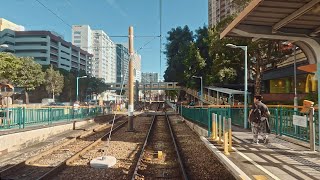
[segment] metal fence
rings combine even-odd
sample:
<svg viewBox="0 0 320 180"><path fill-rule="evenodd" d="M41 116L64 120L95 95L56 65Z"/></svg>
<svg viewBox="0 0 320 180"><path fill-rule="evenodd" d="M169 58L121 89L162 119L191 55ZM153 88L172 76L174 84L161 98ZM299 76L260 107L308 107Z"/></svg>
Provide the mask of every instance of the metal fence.
<svg viewBox="0 0 320 180"><path fill-rule="evenodd" d="M297 126L293 124L293 115L297 115L302 116L306 115L308 123L309 119L308 115L302 113L298 110L295 110L293 106L292 107L286 106L272 106L269 109L271 115L269 119L271 130L271 132L280 135L285 135L302 141L309 142L310 140L310 130L309 123L306 124L306 127ZM211 131L212 113L216 114L223 117L232 119L232 124L242 127L244 127L244 109L241 107L231 107L213 108L209 107L205 108L197 107L183 107L179 106L179 113L184 117L195 122ZM319 127L318 110L316 109L313 117L315 128L315 141L318 146L319 144Z"/></svg>
<svg viewBox="0 0 320 180"><path fill-rule="evenodd" d="M93 117L103 113L108 110L110 110L105 107L79 107L75 108L71 107L55 107L33 108L24 107L4 108L0 108L0 129L20 128L24 128L27 126L45 124L50 124L61 121L69 121L75 119L81 119Z"/></svg>

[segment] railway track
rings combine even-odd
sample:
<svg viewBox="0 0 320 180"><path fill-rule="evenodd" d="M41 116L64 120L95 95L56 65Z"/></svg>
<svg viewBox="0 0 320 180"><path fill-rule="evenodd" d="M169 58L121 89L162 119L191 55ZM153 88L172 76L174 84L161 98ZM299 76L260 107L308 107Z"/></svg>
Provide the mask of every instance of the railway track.
<svg viewBox="0 0 320 180"><path fill-rule="evenodd" d="M174 133L173 133L170 122L167 115L158 115L154 117L146 138L137 162L135 169L131 178L132 180L141 179L184 179L184 180L188 179L181 157L179 153L179 149L176 142Z"/></svg>
<svg viewBox="0 0 320 180"><path fill-rule="evenodd" d="M101 125L83 134L76 137L72 138L61 144L47 151L45 151L35 156L15 165L1 171L0 174L0 180L9 179L44 179L50 175L60 170L71 161L75 156L79 156L83 150L95 144L103 138L107 136L106 131L108 132L111 126L112 125L106 124L108 125ZM126 117L120 117L115 124L117 126L123 126L126 122Z"/></svg>
<svg viewBox="0 0 320 180"><path fill-rule="evenodd" d="M151 122L151 117L143 115L134 118L135 130L133 131L127 131L127 127L122 127L118 130L112 133L110 143L108 147L106 146L106 142L102 142L97 145L81 155L81 157L76 159L63 171L59 173L59 175L52 179L128 179L134 168L133 164L136 164L137 160L137 155L141 149L147 133L150 128ZM116 164L110 168L104 169L99 169L91 168L89 164L91 159L105 155L112 156L116 158L117 160ZM159 105L155 103L150 106L154 110L158 110Z"/></svg>

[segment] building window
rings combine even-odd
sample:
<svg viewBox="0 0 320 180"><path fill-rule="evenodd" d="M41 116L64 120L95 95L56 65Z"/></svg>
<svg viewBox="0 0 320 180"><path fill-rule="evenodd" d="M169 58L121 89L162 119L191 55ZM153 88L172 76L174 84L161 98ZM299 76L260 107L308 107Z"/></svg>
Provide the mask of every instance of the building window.
<svg viewBox="0 0 320 180"><path fill-rule="evenodd" d="M74 43L81 43L81 40L74 40Z"/></svg>
<svg viewBox="0 0 320 180"><path fill-rule="evenodd" d="M81 36L74 36L74 39L81 39Z"/></svg>
<svg viewBox="0 0 320 180"><path fill-rule="evenodd" d="M75 31L74 34L81 34L81 32L79 31Z"/></svg>

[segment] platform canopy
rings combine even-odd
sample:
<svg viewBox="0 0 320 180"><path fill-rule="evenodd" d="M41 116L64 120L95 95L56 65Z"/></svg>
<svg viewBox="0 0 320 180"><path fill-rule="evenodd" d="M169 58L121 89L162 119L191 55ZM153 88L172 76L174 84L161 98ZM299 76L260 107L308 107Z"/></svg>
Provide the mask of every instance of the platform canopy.
<svg viewBox="0 0 320 180"><path fill-rule="evenodd" d="M253 40L264 39L269 39L288 40L293 42L303 50L309 60L310 64L316 63L320 56L320 52L313 50L316 49L320 49L319 41L320 35L320 0L252 0L250 4L234 19L220 35L220 39L229 36L235 36L252 38Z"/></svg>
<svg viewBox="0 0 320 180"><path fill-rule="evenodd" d="M206 89L214 91L221 93L232 95L244 95L245 92L243 91L237 90L226 88L216 87L213 86L209 87L205 87ZM247 93L250 94L250 92Z"/></svg>

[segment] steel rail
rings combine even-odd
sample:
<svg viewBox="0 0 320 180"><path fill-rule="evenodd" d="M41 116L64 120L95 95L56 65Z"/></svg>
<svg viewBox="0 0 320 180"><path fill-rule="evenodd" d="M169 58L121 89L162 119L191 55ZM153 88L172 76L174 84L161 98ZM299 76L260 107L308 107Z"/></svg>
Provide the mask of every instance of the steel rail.
<svg viewBox="0 0 320 180"><path fill-rule="evenodd" d="M48 155L64 146L65 146L79 139L81 139L87 137L91 135L94 135L95 132L98 132L105 128L106 128L106 124L102 125L99 125L96 127L92 129L88 130L85 129L84 131L88 131L87 132L72 138L61 144L60 144L57 146L48 150L44 151L39 154L32 157L15 165L9 167L1 171L0 172L0 180L3 176L7 176L9 175L17 172L22 168L25 166L31 166L34 162L47 155ZM116 120L118 120L124 117L125 116L120 116L115 119ZM109 123L112 122L112 118L111 120L109 120L105 123Z"/></svg>

